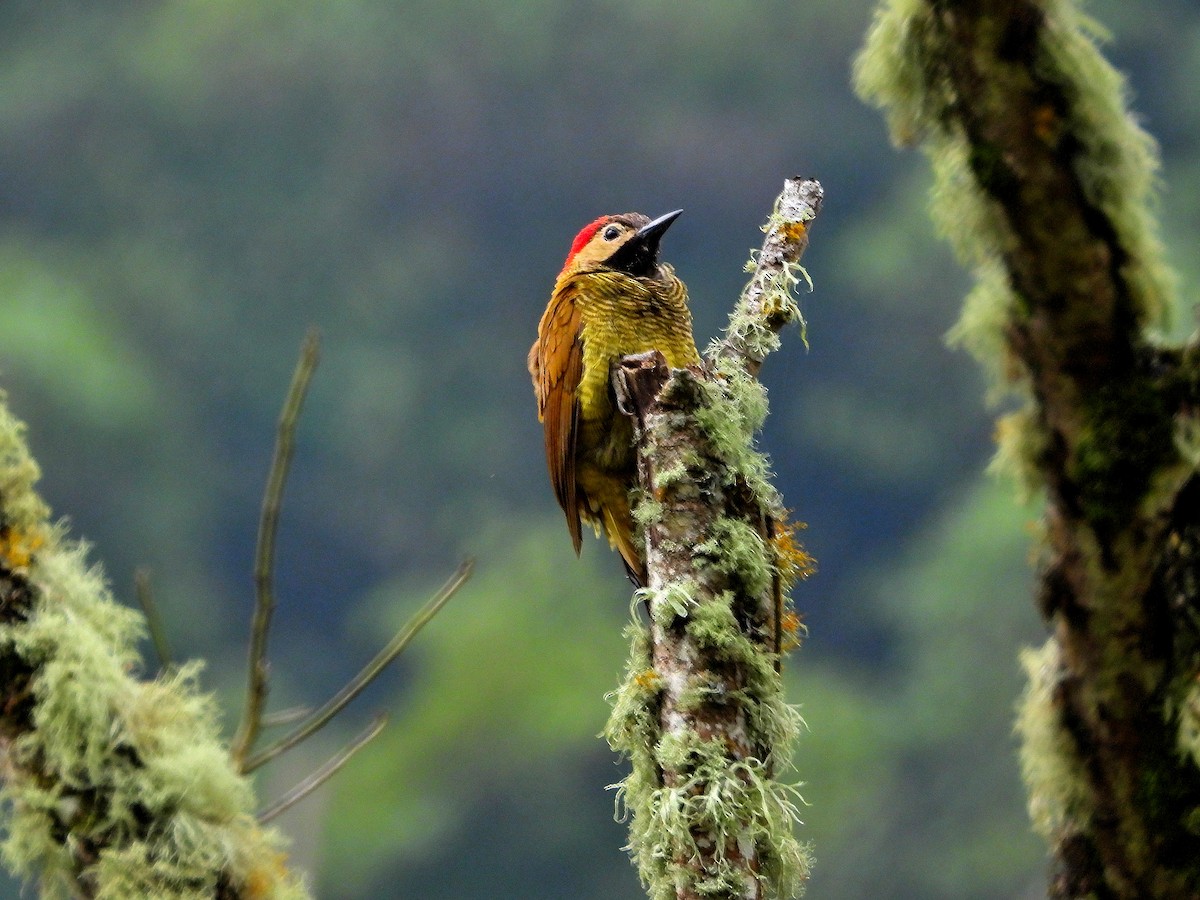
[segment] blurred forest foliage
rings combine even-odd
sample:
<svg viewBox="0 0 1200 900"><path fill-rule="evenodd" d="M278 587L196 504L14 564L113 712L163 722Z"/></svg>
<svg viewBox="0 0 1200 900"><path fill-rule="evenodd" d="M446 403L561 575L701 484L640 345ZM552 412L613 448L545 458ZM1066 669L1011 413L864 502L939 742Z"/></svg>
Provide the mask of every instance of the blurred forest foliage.
<svg viewBox="0 0 1200 900"><path fill-rule="evenodd" d="M763 372L774 406L763 440L821 571L796 594L812 636L786 666L789 693L811 725L795 759L808 803L803 834L815 842L814 898L1043 896L1043 849L1027 828L1010 732L1019 646L1037 638L1022 526L1038 514L984 477L992 418L971 360L943 345L968 281L926 222L924 160L889 148L881 119L851 96L848 69L871 15L869 0L682 4L651 0L409 0L5 0L0 12L0 383L30 430L48 498L95 547L119 593L131 595L134 568L149 566L176 653L209 659L208 682L235 712L240 696L255 523L279 404L307 324L323 329L325 358L302 422L281 532L274 703L319 702L364 660L466 553L478 557L477 576L333 734L267 772L264 801L299 778L379 707L394 712L388 731L340 777L281 821L320 897L641 897L611 806L620 768L598 736L624 659L629 590L617 559L590 538L577 563L546 478L524 354L574 231L602 212L686 210L664 247L690 288L701 343L720 327L744 279L742 265L785 175L818 176L828 199L805 261L817 290L804 299L811 351L793 334ZM1165 237L1186 284L1200 283L1200 9L1193 0L1096 0L1090 11L1113 30L1109 53L1130 76L1137 110L1163 145ZM1191 331L1195 313L1184 310L1168 328Z"/></svg>

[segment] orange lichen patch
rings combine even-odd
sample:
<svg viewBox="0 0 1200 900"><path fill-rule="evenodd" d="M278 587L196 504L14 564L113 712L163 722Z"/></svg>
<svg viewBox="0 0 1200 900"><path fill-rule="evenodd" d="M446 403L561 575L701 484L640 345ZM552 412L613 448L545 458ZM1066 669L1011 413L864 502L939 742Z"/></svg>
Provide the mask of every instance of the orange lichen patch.
<svg viewBox="0 0 1200 900"><path fill-rule="evenodd" d="M6 526L0 529L0 559L10 571L26 569L32 561L34 555L45 543L45 537L39 532L25 532Z"/></svg>
<svg viewBox="0 0 1200 900"><path fill-rule="evenodd" d="M807 628L803 623L799 615L792 611L788 611L783 614L780 623L780 631L781 635L780 648L782 652L787 652L800 646L802 638L807 634Z"/></svg>
<svg viewBox="0 0 1200 900"><path fill-rule="evenodd" d="M801 241L805 236L807 232L807 228L806 223L799 221L793 222L786 222L781 225L779 230L784 238L793 243Z"/></svg>
<svg viewBox="0 0 1200 900"><path fill-rule="evenodd" d="M797 532L807 527L804 523L787 520L775 522L770 541L775 554L776 564L781 578L785 585L789 586L812 575L816 570L815 560L805 550L797 537Z"/></svg>
<svg viewBox="0 0 1200 900"><path fill-rule="evenodd" d="M1033 130L1037 137L1046 143L1050 143L1056 140L1059 130L1059 117L1054 108L1048 104L1042 104L1035 109L1033 115Z"/></svg>
<svg viewBox="0 0 1200 900"><path fill-rule="evenodd" d="M657 690L661 681L659 674L653 669L647 669L634 676L633 680L636 685L644 690Z"/></svg>
<svg viewBox="0 0 1200 900"><path fill-rule="evenodd" d="M276 852L265 854L265 858L247 873L244 885L245 896L254 900L265 900L276 895L277 888L289 880L290 876L286 867L287 854Z"/></svg>

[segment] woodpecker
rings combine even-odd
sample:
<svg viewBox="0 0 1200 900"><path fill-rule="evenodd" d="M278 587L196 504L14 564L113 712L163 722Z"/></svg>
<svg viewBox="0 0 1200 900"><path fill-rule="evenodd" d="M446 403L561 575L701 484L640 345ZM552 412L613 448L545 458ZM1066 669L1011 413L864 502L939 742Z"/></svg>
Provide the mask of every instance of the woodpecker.
<svg viewBox="0 0 1200 900"><path fill-rule="evenodd" d="M658 349L673 369L701 363L694 341L686 288L670 265L659 262L659 243L681 209L652 220L641 213L601 216L577 233L538 327L538 335L527 358L544 433L545 451L552 486L563 510L576 554L581 548L581 521L606 534L611 546L620 553L630 579L641 587L647 581L644 554L635 542L629 495L637 474L631 421L617 410L610 380L610 367L623 356Z"/></svg>

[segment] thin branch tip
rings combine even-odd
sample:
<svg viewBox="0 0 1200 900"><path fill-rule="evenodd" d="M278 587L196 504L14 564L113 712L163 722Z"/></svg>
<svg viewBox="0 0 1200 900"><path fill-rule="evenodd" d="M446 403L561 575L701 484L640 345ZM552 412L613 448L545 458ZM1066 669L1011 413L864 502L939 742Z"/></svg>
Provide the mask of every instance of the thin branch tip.
<svg viewBox="0 0 1200 900"><path fill-rule="evenodd" d="M757 375L767 355L778 346L777 334L790 322L798 323L806 346L806 323L795 297L796 290L802 279L812 290L812 281L799 263L808 245L812 225L819 214L824 200L823 187L814 179L788 178L785 182L762 229L764 237L761 247L753 252L747 270L753 273L735 307L723 338L714 342L706 355L711 366L730 361L752 376Z"/></svg>
<svg viewBox="0 0 1200 900"><path fill-rule="evenodd" d="M378 677L407 647L416 636L465 583L473 572L474 560L467 557L457 568L447 581L434 595L350 681L292 731L260 751L243 760L242 772L251 772L306 740L325 726Z"/></svg>
<svg viewBox="0 0 1200 900"><path fill-rule="evenodd" d="M275 605L273 586L276 540L283 495L294 449L295 432L305 399L319 360L320 334L314 326L306 334L280 415L275 447L262 501L254 565L255 602L248 659L246 699L243 715L231 746L231 755L240 771L245 772L245 760L261 732L263 713L269 688L266 654L270 625Z"/></svg>
<svg viewBox="0 0 1200 900"><path fill-rule="evenodd" d="M326 782L346 765L357 753L382 732L387 723L387 713L376 713L369 725L344 747L317 769L272 804L258 814L257 818L260 824L266 824L302 800Z"/></svg>
<svg viewBox="0 0 1200 900"><path fill-rule="evenodd" d="M146 620L146 626L159 661L160 669L165 670L173 665L173 655L166 635L165 626L152 587L150 569L140 566L134 573L135 594Z"/></svg>
<svg viewBox="0 0 1200 900"><path fill-rule="evenodd" d="M282 499L293 451L298 420L319 359L320 333L314 326L306 334L279 419L275 449L262 501L254 571L256 597L249 652L246 700L243 715L229 751L239 772L245 775L308 738L329 723L343 708L371 684L473 573L474 559L465 559L442 588L354 678L318 709L297 714L294 710L272 716L264 713L269 690L268 633L276 602L273 589L275 549ZM295 729L256 754L253 750L264 727L300 720Z"/></svg>

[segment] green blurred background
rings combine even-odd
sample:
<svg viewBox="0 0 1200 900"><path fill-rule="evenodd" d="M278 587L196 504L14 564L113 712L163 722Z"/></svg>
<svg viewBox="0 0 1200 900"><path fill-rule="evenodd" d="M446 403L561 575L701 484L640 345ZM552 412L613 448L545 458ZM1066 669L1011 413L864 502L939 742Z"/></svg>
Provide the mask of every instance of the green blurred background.
<svg viewBox="0 0 1200 900"><path fill-rule="evenodd" d="M225 700L231 728L239 707L256 517L279 405L306 326L321 327L325 354L303 421L279 542L279 612L273 644L275 706L320 702L360 665L468 553L478 559L477 576L340 724L265 773L261 796L276 796L384 708L391 726L343 775L280 821L293 840L292 857L322 897L639 898L608 787L624 770L597 735L625 660L629 591L617 559L590 538L577 562L546 477L524 358L555 274L576 230L602 212L684 210L664 249L690 287L700 342L718 330L745 276L741 267L785 175L816 175L828 198L805 261L817 290L804 298L811 350L793 333L763 371L774 409L762 440L821 570L796 593L812 636L786 667L787 690L811 726L795 755L817 862L810 897L995 898L1042 896L1043 849L1027 828L1011 733L1019 646L1039 639L1025 551L1035 511L983 476L993 419L974 363L942 343L968 282L926 223L924 159L890 149L880 117L852 97L848 67L872 14L869 0L685 4L660 0L412 0L5 0L0 8L0 381L29 430L48 498L96 548L120 597L131 597L133 569L148 565L176 654L208 658L207 682ZM1109 53L1130 76L1137 110L1164 146L1166 238L1186 285L1196 285L1200 214L1200 9L1193 0L1098 0L1089 9L1114 31Z"/></svg>

